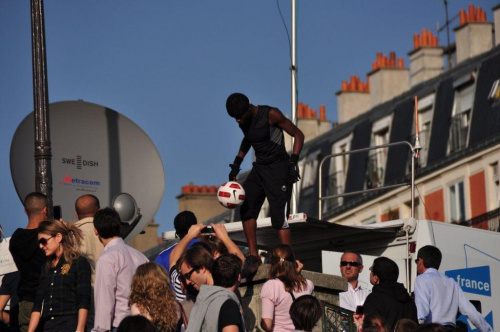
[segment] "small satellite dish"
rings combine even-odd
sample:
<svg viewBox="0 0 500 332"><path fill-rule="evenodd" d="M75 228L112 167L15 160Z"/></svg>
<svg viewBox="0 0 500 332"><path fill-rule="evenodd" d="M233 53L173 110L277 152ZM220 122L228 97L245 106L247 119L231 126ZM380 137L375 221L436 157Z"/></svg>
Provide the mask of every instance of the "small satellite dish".
<svg viewBox="0 0 500 332"><path fill-rule="evenodd" d="M82 101L66 101L49 104L49 119L52 153L53 205L61 205L63 219L69 221L74 220L74 204L77 198L86 194L92 194L98 198L102 207L118 204L124 208L122 219L130 224L122 226L122 235L127 242L143 230L154 217L159 207L165 188L165 178L162 161L154 144L144 131L128 118L107 107ZM35 189L34 137L34 116L31 112L21 123L14 134L10 152L11 174L20 200Z"/></svg>
<svg viewBox="0 0 500 332"><path fill-rule="evenodd" d="M128 224L132 224L135 219L139 213L139 209L135 200L132 196L126 193L121 193L114 198L112 205L115 210L119 215L122 222Z"/></svg>

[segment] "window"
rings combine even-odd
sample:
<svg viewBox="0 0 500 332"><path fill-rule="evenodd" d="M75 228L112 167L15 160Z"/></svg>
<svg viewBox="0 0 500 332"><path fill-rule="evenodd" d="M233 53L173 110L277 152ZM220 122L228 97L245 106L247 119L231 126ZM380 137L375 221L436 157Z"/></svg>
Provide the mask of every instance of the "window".
<svg viewBox="0 0 500 332"><path fill-rule="evenodd" d="M468 135L472 113L472 109L474 97L475 85L470 75L457 81L455 85L460 84L462 85L456 86L454 103L453 114L451 121L450 134L448 153L453 153L464 149L467 145Z"/></svg>
<svg viewBox="0 0 500 332"><path fill-rule="evenodd" d="M344 193L345 189L345 183L348 169L349 155L340 155L342 156L337 156L331 159L330 163L329 176L328 174L327 197ZM332 154L348 152L350 149L350 144L352 139L352 135L349 136L336 142L332 148ZM324 209L331 209L343 204L343 197L336 198L325 201Z"/></svg>
<svg viewBox="0 0 500 332"><path fill-rule="evenodd" d="M425 167L427 160L428 149L430 140L431 129L431 125L433 114L433 110L435 95L431 94L419 100L418 107L418 120L419 140L421 148L418 161L421 167ZM415 124L412 128L413 138L412 143L415 144Z"/></svg>
<svg viewBox="0 0 500 332"><path fill-rule="evenodd" d="M303 177L301 183L303 189L309 188L310 187L314 185L316 180L319 163L318 158L319 153L320 155L320 151L317 151L308 155L306 158L304 162L304 167L303 165L304 170Z"/></svg>
<svg viewBox="0 0 500 332"><path fill-rule="evenodd" d="M450 221L458 223L465 221L465 209L464 188L464 184L463 180L458 181L448 186L449 194Z"/></svg>
<svg viewBox="0 0 500 332"><path fill-rule="evenodd" d="M489 169L490 167L490 177L491 181L490 182L492 187L491 190L492 197L491 201L491 205L490 208L492 209L496 209L500 207L500 175L499 164L500 163L497 162L490 164Z"/></svg>
<svg viewBox="0 0 500 332"><path fill-rule="evenodd" d="M373 216L369 218L362 221L361 222L362 225L368 225L376 223L376 216Z"/></svg>
<svg viewBox="0 0 500 332"><path fill-rule="evenodd" d="M387 160L387 148L380 148L382 149L370 150L368 159L366 188L374 188L381 187L383 183L385 169L385 165ZM387 144L389 143L390 125L391 117L389 116L375 122L373 125L371 142L371 146L377 146Z"/></svg>

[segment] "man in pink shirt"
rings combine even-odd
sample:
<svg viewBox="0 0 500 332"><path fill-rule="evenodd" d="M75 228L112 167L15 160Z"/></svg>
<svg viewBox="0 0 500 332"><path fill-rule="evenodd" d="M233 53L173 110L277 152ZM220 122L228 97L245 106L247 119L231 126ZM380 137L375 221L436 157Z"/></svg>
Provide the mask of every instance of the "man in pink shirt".
<svg viewBox="0 0 500 332"><path fill-rule="evenodd" d="M94 225L96 234L104 246L102 253L97 262L94 291L95 307L95 324L92 331L99 332L116 331L122 319L130 314L130 310L128 304L128 298L130 291L131 280L138 266L148 262L148 259L140 252L124 243L123 239L120 236L121 222L118 214L113 208L105 208L97 212L94 216Z"/></svg>

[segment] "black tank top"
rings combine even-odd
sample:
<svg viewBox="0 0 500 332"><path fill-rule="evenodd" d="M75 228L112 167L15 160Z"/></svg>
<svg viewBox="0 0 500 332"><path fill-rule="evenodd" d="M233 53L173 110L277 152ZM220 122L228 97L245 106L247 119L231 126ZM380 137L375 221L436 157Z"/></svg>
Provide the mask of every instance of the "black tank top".
<svg viewBox="0 0 500 332"><path fill-rule="evenodd" d="M239 125L244 134L246 139L250 142L255 152L256 158L256 162L259 164L267 164L281 160L285 160L289 158L285 148L283 130L276 124L271 125L269 122L269 112L272 108L268 106L259 106L256 114L249 123L241 124Z"/></svg>

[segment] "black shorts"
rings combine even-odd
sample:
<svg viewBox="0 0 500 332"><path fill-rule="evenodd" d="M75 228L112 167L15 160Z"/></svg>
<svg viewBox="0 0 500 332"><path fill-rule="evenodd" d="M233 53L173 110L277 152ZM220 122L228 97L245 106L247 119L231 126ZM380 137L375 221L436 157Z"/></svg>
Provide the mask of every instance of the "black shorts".
<svg viewBox="0 0 500 332"><path fill-rule="evenodd" d="M290 200L292 192L292 184L286 182L287 173L289 164L288 160L284 160L264 165L254 163L251 171L243 184L246 198L240 210L242 222L252 219L257 219L264 201L267 197L269 204L272 227L276 229L285 229L289 228L287 220L290 210Z"/></svg>

